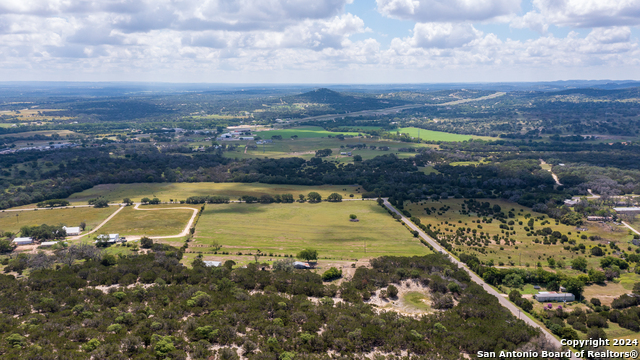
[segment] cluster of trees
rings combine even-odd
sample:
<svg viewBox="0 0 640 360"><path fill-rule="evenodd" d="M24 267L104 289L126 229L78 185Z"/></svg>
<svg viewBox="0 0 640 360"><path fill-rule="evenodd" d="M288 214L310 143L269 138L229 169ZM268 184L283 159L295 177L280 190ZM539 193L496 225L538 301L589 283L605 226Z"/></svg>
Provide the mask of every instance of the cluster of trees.
<svg viewBox="0 0 640 360"><path fill-rule="evenodd" d="M204 196L192 196L187 198L186 201L187 204L201 204L208 203L212 204L229 203L230 199L229 197L220 195L208 195Z"/></svg>
<svg viewBox="0 0 640 360"><path fill-rule="evenodd" d="M527 344L539 334L499 305L497 300L471 281L442 255L407 258L386 257L374 260L374 269L357 268L355 279L343 283L340 288L332 284L324 285L320 275L274 264L274 271L263 271L264 264L252 264L236 269L232 260L217 268L207 268L200 259L195 259L189 269L180 263L183 249L153 243L148 254L121 256L106 255L87 245L71 246L52 256L36 255L52 261L32 269L28 277L16 279L12 276L0 275L0 289L3 294L0 309L3 325L0 329L0 355L4 357L41 357L47 354L76 359L146 358L206 359L212 356L227 359L237 359L236 348L246 357L290 359L300 353L310 359L323 358L329 350L344 355L364 354L375 348L383 352L409 351L415 356L436 356L443 359L458 359L461 352L514 350ZM377 312L363 300L374 290L383 290L392 298L398 289L389 282L402 280L426 282L439 293L457 298L457 306L444 301L441 312L420 318L406 317L394 312ZM336 295L347 301L338 305L331 299ZM96 285L111 285L106 291L95 289ZM320 297L318 302L309 301L308 296ZM471 320L475 326L464 326Z"/></svg>
<svg viewBox="0 0 640 360"><path fill-rule="evenodd" d="M68 206L70 205L69 201L60 199L50 199L52 200L48 200L37 203L37 207L59 207Z"/></svg>
<svg viewBox="0 0 640 360"><path fill-rule="evenodd" d="M44 224L39 226L25 226L21 227L20 232L22 237L30 237L36 240L45 240L64 239L66 236L66 230L60 225L50 225Z"/></svg>

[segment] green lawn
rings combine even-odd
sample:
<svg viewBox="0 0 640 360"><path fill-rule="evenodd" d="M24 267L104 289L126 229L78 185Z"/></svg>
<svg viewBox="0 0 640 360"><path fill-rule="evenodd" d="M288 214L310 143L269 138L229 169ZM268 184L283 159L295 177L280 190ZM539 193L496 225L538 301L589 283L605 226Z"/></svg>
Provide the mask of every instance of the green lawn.
<svg viewBox="0 0 640 360"><path fill-rule="evenodd" d="M409 256L426 254L431 251L411 235L406 228L396 221L374 201L348 201L350 202L312 204L308 203L278 204L241 204L207 205L198 222L193 250L212 251L205 246L216 241L224 247L220 250L232 253L261 251L278 255L295 254L306 248L318 249L319 257L343 260L370 258L386 255ZM357 222L349 222L349 214L356 214L361 221Z"/></svg>
<svg viewBox="0 0 640 360"><path fill-rule="evenodd" d="M45 224L50 225L56 225L60 224L72 227L77 226L84 221L86 224L86 231L90 231L94 227L100 223L115 211L117 207L100 208L86 207L81 208L57 209L31 211L11 212L0 212L0 230L5 231L18 232L21 227L27 225L32 226Z"/></svg>
<svg viewBox="0 0 640 360"><path fill-rule="evenodd" d="M143 183L121 184L110 184L98 185L82 192L71 195L67 200L76 204L86 204L88 200L100 196L104 197L111 201L120 201L127 196L137 203L144 197L152 198L157 197L162 201L166 202L172 200L183 200L191 196L208 195L225 195L234 200L244 195L260 196L266 194L272 195L276 194L291 193L297 198L298 194L307 194L313 190L325 197L334 192L338 192L346 197L353 193L358 199L362 190L358 191L359 187L350 185L328 186L277 185L257 183L220 183L203 182L199 183Z"/></svg>
<svg viewBox="0 0 640 360"><path fill-rule="evenodd" d="M281 135L283 139L290 139L292 135L297 135L299 139L314 138L327 137L330 135L335 136L339 134L356 136L359 134L356 132L331 132L326 130L321 127L317 126L302 126L300 127L292 127L294 128L276 130L262 131L255 132L255 135L260 137L264 139L269 139L273 136Z"/></svg>
<svg viewBox="0 0 640 360"><path fill-rule="evenodd" d="M459 142L474 139L493 140L497 138L481 136L469 135L463 135L443 132L420 129L412 127L407 127L391 131L396 132L405 133L412 137L417 138L419 132L420 139L428 141L436 141L455 142Z"/></svg>
<svg viewBox="0 0 640 360"><path fill-rule="evenodd" d="M426 303L427 297L424 293L413 291L405 294L403 298L406 302L417 309L427 312L431 310L430 306Z"/></svg>
<svg viewBox="0 0 640 360"><path fill-rule="evenodd" d="M117 233L123 236L133 235L164 236L177 235L183 231L194 211L183 209L169 209L168 207L163 210L146 211L142 210L136 210L131 206L124 209L113 218L98 231L101 233ZM143 207L140 209L150 209L159 207ZM192 207L197 208L197 206Z"/></svg>

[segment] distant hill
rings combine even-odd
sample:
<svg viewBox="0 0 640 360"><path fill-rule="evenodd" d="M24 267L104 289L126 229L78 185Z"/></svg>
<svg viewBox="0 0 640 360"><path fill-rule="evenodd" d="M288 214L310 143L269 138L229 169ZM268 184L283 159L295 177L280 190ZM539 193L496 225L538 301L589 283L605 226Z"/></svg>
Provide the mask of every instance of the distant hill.
<svg viewBox="0 0 640 360"><path fill-rule="evenodd" d="M349 94L337 92L326 88L320 88L302 94L288 97L282 100L289 102L305 102L325 105L330 109L337 112L341 112L346 111L351 112L365 110L369 110L386 108L408 104L408 101L388 98L380 98L374 95L358 93L359 94Z"/></svg>
<svg viewBox="0 0 640 360"><path fill-rule="evenodd" d="M604 89L592 88L570 89L559 91L546 93L546 95L552 96L559 95L582 95L590 97L596 97L619 98L636 97L640 96L640 87L634 87L636 88L618 89Z"/></svg>

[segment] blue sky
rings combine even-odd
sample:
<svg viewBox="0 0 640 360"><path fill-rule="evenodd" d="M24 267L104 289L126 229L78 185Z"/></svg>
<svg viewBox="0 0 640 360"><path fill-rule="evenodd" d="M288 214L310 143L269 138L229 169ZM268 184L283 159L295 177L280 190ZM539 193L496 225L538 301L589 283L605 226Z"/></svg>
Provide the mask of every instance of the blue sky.
<svg viewBox="0 0 640 360"><path fill-rule="evenodd" d="M534 81L580 79L639 79L640 51L638 46L640 18L640 0L313 0L96 0L2 0L0 4L0 77L5 80L206 82L213 83L392 83L449 82Z"/></svg>

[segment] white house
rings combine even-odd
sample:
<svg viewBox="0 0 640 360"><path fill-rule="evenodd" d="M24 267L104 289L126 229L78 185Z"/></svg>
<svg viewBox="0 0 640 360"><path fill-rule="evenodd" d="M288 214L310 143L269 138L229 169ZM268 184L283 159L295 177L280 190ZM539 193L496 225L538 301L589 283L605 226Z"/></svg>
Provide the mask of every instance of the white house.
<svg viewBox="0 0 640 360"><path fill-rule="evenodd" d="M66 232L68 236L72 236L79 235L81 231L80 228L81 227L69 227L63 226L63 228Z"/></svg>
<svg viewBox="0 0 640 360"><path fill-rule="evenodd" d="M96 243L99 241L105 241L108 243L113 244L119 242L121 238L120 238L119 234L106 234L102 235L99 235L97 238Z"/></svg>
<svg viewBox="0 0 640 360"><path fill-rule="evenodd" d="M33 239L30 237L18 237L13 240L12 243L18 245L26 245L31 244L33 243Z"/></svg>

